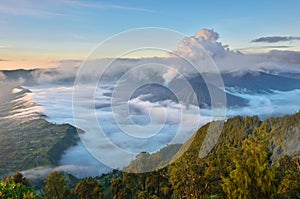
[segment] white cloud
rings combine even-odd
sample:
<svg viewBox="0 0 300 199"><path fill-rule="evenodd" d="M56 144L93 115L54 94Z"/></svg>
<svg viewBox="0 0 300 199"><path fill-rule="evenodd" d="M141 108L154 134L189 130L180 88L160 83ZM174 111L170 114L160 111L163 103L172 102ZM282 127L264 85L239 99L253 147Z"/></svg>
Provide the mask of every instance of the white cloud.
<svg viewBox="0 0 300 199"><path fill-rule="evenodd" d="M195 38L199 39L203 39L208 41L215 42L219 39L219 35L218 33L213 31L213 30L206 29L202 29L195 34Z"/></svg>
<svg viewBox="0 0 300 199"><path fill-rule="evenodd" d="M175 68L170 68L172 67L168 68L167 72L162 75L163 78L165 82L166 87L176 76L178 76L179 73L177 69Z"/></svg>
<svg viewBox="0 0 300 199"><path fill-rule="evenodd" d="M170 56L159 58L122 59L103 59L80 61L82 60L63 60L58 63L58 67L54 69L46 69L34 71L33 76L38 79L38 82L55 82L68 80L73 81L81 64L85 65L81 69L81 77L88 81L92 79L97 79L101 76L107 79L117 79L129 71L128 78L132 80L153 81L166 85L175 78L186 77L197 72L193 66L197 67L201 73L218 71L223 72L237 72L242 73L248 71L270 71L300 72L300 52L296 51L284 51L274 50L267 53L253 54L244 54L239 52L231 51L229 48L218 41L219 34L212 30L202 29L193 36L183 38L178 44L177 50L170 52ZM137 68L143 66L142 70ZM192 63L187 63L185 59Z"/></svg>
<svg viewBox="0 0 300 199"><path fill-rule="evenodd" d="M104 160L111 160L111 164L119 167L126 166L138 151L154 151L171 142L175 143L182 142L189 138L198 127L210 121L211 116L210 110L200 109L201 115L192 106L188 108L180 104L168 100L154 103L141 100L137 98L127 101L132 108L138 110L139 114L131 116L135 122L150 120L152 126L141 132L137 130L137 126L123 120L127 130L136 133L136 137L132 137L122 131L116 126L111 107L104 106L92 111L95 106L89 106L94 99L96 104L109 104L111 98L104 95L104 93L111 94L114 84L101 86L96 92L100 91L95 97L95 85L88 86L84 85L76 102L79 107L80 117L83 121L79 127L87 132L82 137L88 145L90 151L100 152ZM179 44L176 53L184 57L188 57L201 66L202 73L212 71L207 64L210 60L206 53L210 55L221 71L239 71L268 69L300 71L298 67L300 63L299 52L283 51L274 51L264 54L255 54L249 55L227 50L218 39L218 33L211 30L201 30L194 36L184 38ZM167 83L180 76L194 74L187 62L175 56L164 58L130 59L114 59L89 60L85 62L85 68L81 68L84 74L81 78L85 78L89 81L103 74L108 82L115 82L125 73L130 71L126 80L139 83L143 80ZM286 92L275 92L271 94L248 94L230 91L235 95L249 100L249 107L230 108L227 110L228 116L241 115L252 115L257 114L264 118L266 112L271 115L290 113L300 108L298 101L299 90ZM60 123L74 123L72 111L72 93L73 89L72 85L60 87L54 85L44 84L45 88L32 88L36 101L45 107L45 113L50 121ZM54 83L63 79L71 79L76 76L78 69L78 59L61 62L62 67L54 69L44 69L33 72L34 77L38 79L40 83ZM87 159L77 159L87 153L82 145L71 149L64 155L62 160L64 164L85 165ZM106 133L106 138L120 148L132 153L127 156L117 151L100 139L97 133L99 123ZM142 133L146 137L153 134L148 135L145 133L153 133L156 128L162 125L167 126L162 132L155 135L148 140L136 138L138 133ZM97 116L98 122L92 122L85 118L90 118L92 114ZM145 64L149 67L133 70L129 70ZM111 64L106 71L107 64ZM116 163L115 159L121 160ZM180 126L184 127L178 130ZM160 63L156 65L152 63Z"/></svg>
<svg viewBox="0 0 300 199"><path fill-rule="evenodd" d="M206 60L208 56L207 55L211 56L211 57L216 64L218 68L221 72L226 72L247 71L252 70L256 71L263 70L272 70L290 72L300 72L300 51L287 51L273 50L269 52L265 53L255 54L246 54L229 50L228 46L224 46L221 42L218 42L219 35L212 30L202 29L195 34L195 36L187 37L180 41L178 45L177 50L170 55L177 54L190 59L194 60L195 63L199 65L205 65ZM211 70L206 67L202 67L203 72L208 72Z"/></svg>

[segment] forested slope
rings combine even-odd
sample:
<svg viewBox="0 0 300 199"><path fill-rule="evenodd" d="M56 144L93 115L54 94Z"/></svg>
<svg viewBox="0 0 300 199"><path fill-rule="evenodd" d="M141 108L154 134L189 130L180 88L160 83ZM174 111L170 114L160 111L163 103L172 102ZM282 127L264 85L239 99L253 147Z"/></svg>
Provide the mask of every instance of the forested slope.
<svg viewBox="0 0 300 199"><path fill-rule="evenodd" d="M69 175L64 176L56 172L51 174L47 178L44 190L41 195L46 198L54 196L58 198L146 198L246 198L300 198L300 192L299 135L300 111L294 115L267 119L263 122L257 117L242 117L238 116L227 120L224 124L221 134L215 146L208 155L200 159L199 152L210 125L219 123L218 121L208 124L199 129L189 141L183 145L171 145L154 154L142 152L137 157L123 172L115 170L96 178L76 179ZM158 160L169 163L168 165L160 164ZM150 166L155 171L145 172ZM59 193L54 189L59 183Z"/></svg>

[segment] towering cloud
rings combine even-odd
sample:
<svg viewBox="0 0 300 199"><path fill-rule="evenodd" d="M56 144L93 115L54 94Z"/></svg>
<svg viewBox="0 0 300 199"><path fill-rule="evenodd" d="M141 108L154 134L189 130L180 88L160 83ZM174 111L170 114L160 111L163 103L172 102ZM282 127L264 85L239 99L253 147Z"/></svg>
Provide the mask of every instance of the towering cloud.
<svg viewBox="0 0 300 199"><path fill-rule="evenodd" d="M199 57L200 59L200 57L204 58L206 55L202 53L206 53L202 50L204 49L211 57L218 56L224 56L224 55L226 51L220 42L217 42L219 36L220 35L212 30L206 29L202 29L195 34L195 36L187 37L180 41L178 45L176 53L183 56L194 57L194 58Z"/></svg>
<svg viewBox="0 0 300 199"><path fill-rule="evenodd" d="M252 70L254 71L261 70L300 72L300 62L299 58L300 56L300 52L296 51L282 51L276 50L270 51L266 53L248 54L244 54L238 51L233 51L229 49L227 45L223 45L222 43L218 41L219 37L219 34L212 30L206 29L202 29L193 36L185 38L178 43L177 50L172 54L177 54L183 57L187 57L191 59L196 63L203 66L202 68L203 72L210 72L209 68L205 66L205 60L209 54L221 72L234 72L238 71L240 72ZM273 43L283 41L300 40L300 37L264 37L253 40L252 42L264 42Z"/></svg>
<svg viewBox="0 0 300 199"><path fill-rule="evenodd" d="M273 50L266 53L248 54L230 50L228 45L222 44L219 40L219 34L213 30L207 29L201 29L192 36L183 38L178 44L177 48L174 52L170 52L169 57L133 59L100 59L88 60L84 62L87 67L84 72L85 79L98 78L95 71L104 69L109 63L109 68L105 73L105 77L108 79L118 78L135 66L148 65L148 70L131 70L130 74L132 79L142 79L144 80L153 76L152 74L159 76L159 79L167 85L174 78L179 78L178 74L185 75L194 74L196 70L190 70L192 66L183 60L186 58L199 66L201 72L212 72L210 61L213 60L220 72L233 72L258 71L262 70L267 71L271 71L300 72L300 52L294 51ZM40 83L47 82L73 82L80 64L82 60L66 60L59 63L57 69L49 69L37 70L32 72L33 77ZM273 43L279 41L298 40L300 37L265 37L256 39L252 42L264 42ZM149 63L158 63L171 68L168 69L159 67L149 66ZM280 47L289 47L287 46L277 46Z"/></svg>
<svg viewBox="0 0 300 199"><path fill-rule="evenodd" d="M213 30L206 29L202 29L195 34L195 38L200 39L202 39L213 42L217 41L219 39L219 35L218 33L213 31Z"/></svg>

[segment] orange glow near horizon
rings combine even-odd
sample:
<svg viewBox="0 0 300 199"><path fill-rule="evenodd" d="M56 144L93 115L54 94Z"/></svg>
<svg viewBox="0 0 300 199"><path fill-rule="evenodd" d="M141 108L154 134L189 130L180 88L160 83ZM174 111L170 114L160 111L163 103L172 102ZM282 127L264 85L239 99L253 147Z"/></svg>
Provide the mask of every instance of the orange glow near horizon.
<svg viewBox="0 0 300 199"><path fill-rule="evenodd" d="M0 70L8 70L25 69L43 68L52 68L57 66L59 64L54 62L40 61L11 61L7 60L9 61L1 61L0 64Z"/></svg>
<svg viewBox="0 0 300 199"><path fill-rule="evenodd" d="M88 55L74 54L73 56L69 55L47 54L39 53L33 54L35 53L28 53L24 52L12 53L13 52L7 53L1 54L6 56L0 58L0 70L9 70L24 69L47 68L53 68L58 67L62 65L62 61L71 60L84 60L88 58ZM162 51L144 50L142 51L134 51L128 54L119 57L122 58L137 58L158 57L162 57L166 55L166 52ZM108 54L98 58L112 58ZM18 59L14 58L18 56Z"/></svg>
<svg viewBox="0 0 300 199"><path fill-rule="evenodd" d="M0 58L0 70L8 70L25 69L46 68L52 68L60 66L61 61L64 60L83 60L84 56L76 54L73 55L75 56L67 55L50 54L44 53L36 53L16 52L3 52L1 57Z"/></svg>

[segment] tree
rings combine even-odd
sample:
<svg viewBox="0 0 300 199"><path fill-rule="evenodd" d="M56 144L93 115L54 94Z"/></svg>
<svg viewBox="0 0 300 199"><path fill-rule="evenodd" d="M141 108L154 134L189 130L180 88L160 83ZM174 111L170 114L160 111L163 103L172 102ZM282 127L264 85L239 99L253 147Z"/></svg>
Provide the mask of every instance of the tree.
<svg viewBox="0 0 300 199"><path fill-rule="evenodd" d="M63 174L60 173L56 171L54 171L48 175L45 181L44 194L44 198L47 199L62 199L71 198L71 193L70 188L66 186L66 181L63 175Z"/></svg>
<svg viewBox="0 0 300 199"><path fill-rule="evenodd" d="M203 178L206 166L201 161L199 158L195 159L188 151L179 159L181 160L176 162L170 166L170 178L169 180L172 185L173 189L173 197L178 198L197 198L204 197L206 190L205 178Z"/></svg>
<svg viewBox="0 0 300 199"><path fill-rule="evenodd" d="M31 188L27 179L23 177L21 173L16 173L13 176L7 177L4 181L0 181L0 198L7 199L5 198L18 199L33 199L37 198L33 191L34 191L32 187Z"/></svg>
<svg viewBox="0 0 300 199"><path fill-rule="evenodd" d="M12 179L13 179L15 183L20 183L26 186L29 186L29 182L27 178L23 177L23 176L20 172L16 172L12 177Z"/></svg>
<svg viewBox="0 0 300 199"><path fill-rule="evenodd" d="M121 178L119 177L117 178L113 178L111 181L111 190L113 197L113 199L119 199L128 198L132 198L132 197L129 193L124 184Z"/></svg>
<svg viewBox="0 0 300 199"><path fill-rule="evenodd" d="M300 172L299 168L297 164L298 163L300 159L296 159L293 161L290 157L286 156L284 156L280 161L279 163L280 165L277 169L278 172L277 179L279 179L279 184L277 192L279 195L285 198L300 198Z"/></svg>
<svg viewBox="0 0 300 199"><path fill-rule="evenodd" d="M171 186L168 180L168 176L167 171L166 169L161 169L159 170L153 171L149 173L147 173L146 182L146 190L149 195L149 197L166 198L170 198Z"/></svg>
<svg viewBox="0 0 300 199"><path fill-rule="evenodd" d="M259 132L255 132L242 142L242 146L241 150L233 149L232 152L233 169L227 177L223 177L221 187L222 185L223 190L229 198L243 198L247 199L256 198L271 198L274 193L274 180L275 174L271 165L269 161L269 155L268 140L267 135L265 131L261 131Z"/></svg>
<svg viewBox="0 0 300 199"><path fill-rule="evenodd" d="M74 192L78 195L80 199L102 199L103 197L103 188L101 184L97 179L89 177L85 179L80 181L75 188L75 190Z"/></svg>

